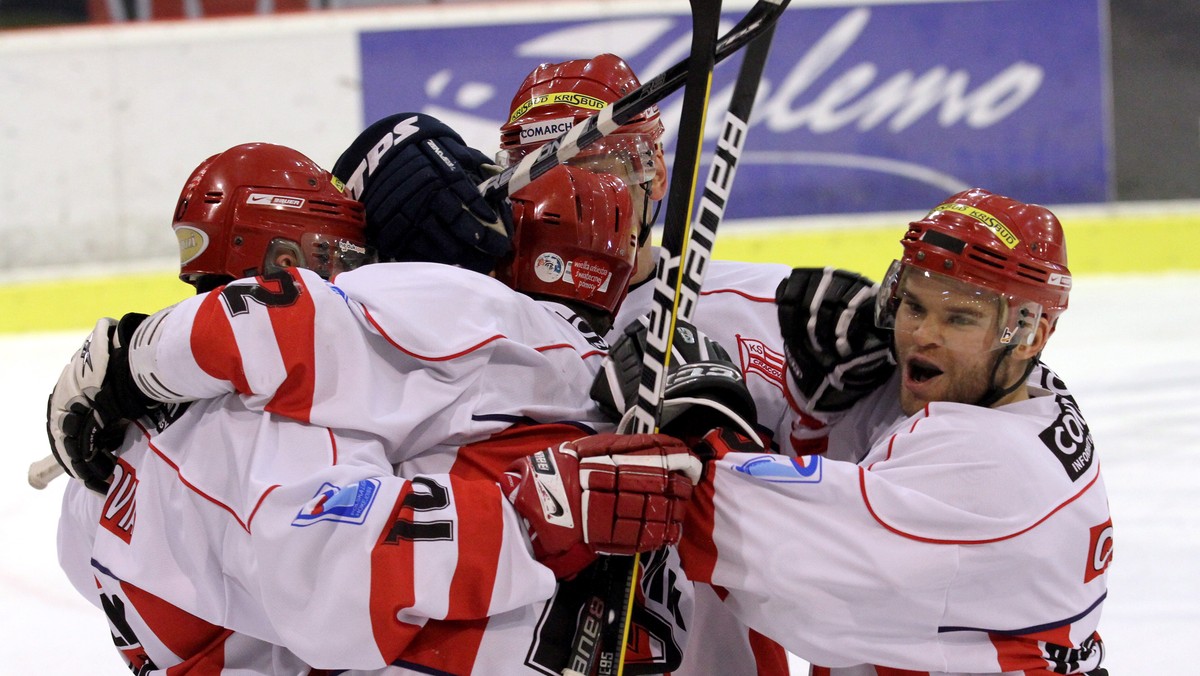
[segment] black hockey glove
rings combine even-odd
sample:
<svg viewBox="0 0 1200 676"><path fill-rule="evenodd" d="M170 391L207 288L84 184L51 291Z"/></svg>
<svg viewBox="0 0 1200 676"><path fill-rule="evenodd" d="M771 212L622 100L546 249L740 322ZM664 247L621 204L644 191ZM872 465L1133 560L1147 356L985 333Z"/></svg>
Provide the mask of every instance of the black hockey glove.
<svg viewBox="0 0 1200 676"><path fill-rule="evenodd" d="M731 425L755 440L759 438L754 428L757 417L756 406L739 369L722 346L688 323L679 319L676 324L669 370L666 379L660 423L660 432L688 441L699 438L715 427ZM631 410L636 403L641 377L647 330L645 319L629 324L612 346L589 392L605 414L618 421L618 432L625 433L632 422Z"/></svg>
<svg viewBox="0 0 1200 676"><path fill-rule="evenodd" d="M435 118L417 112L391 115L370 125L337 160L331 173L346 184L347 193L365 205L367 243L377 249L381 261L418 261L451 264L485 273L491 272L497 261L511 250L512 221L509 203L489 204L476 188L486 174L498 170L483 153L467 146L458 134Z"/></svg>
<svg viewBox="0 0 1200 676"><path fill-rule="evenodd" d="M66 366L49 398L47 413L47 431L53 455L68 475L85 483L87 488L105 494L115 465L115 452L122 443L127 422L144 416L165 417L165 405L147 398L135 385L129 368L127 347L135 329L147 316L142 314L127 314L118 322L108 318L101 319L81 348Z"/></svg>
<svg viewBox="0 0 1200 676"><path fill-rule="evenodd" d="M877 286L868 279L852 272L827 268L796 268L778 287L776 297L779 318L790 374L813 412L834 412L843 411L885 382L896 367L890 351L891 332L876 327L874 319L874 302Z"/></svg>

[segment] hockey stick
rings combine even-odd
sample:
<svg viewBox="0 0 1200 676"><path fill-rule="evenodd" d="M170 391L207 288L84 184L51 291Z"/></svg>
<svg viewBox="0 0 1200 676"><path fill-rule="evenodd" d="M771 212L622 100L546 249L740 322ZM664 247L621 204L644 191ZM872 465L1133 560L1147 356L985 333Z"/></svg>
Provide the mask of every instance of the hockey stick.
<svg viewBox="0 0 1200 676"><path fill-rule="evenodd" d="M739 70L700 203L700 213L696 223L688 233L686 257L683 266L684 284L677 288L677 293L689 292L677 299L677 317L691 323L694 319L695 308L715 240L717 230L721 222L746 138L751 114L770 50L775 28L774 23L748 45ZM664 249L666 233L664 229Z"/></svg>
<svg viewBox="0 0 1200 676"><path fill-rule="evenodd" d="M642 380L634 412L633 433L657 433L664 376L669 365L670 335L662 336L661 326L673 330L676 305L673 301L672 286L678 277L678 269L670 263L677 260L681 249L678 244L686 238L698 172L713 71L716 62L717 34L720 18L721 0L692 0L692 42L687 64L681 116L664 225L664 237L676 242L674 250L665 246L657 263L653 302L642 368ZM604 580L605 607L609 612L609 622L602 626L598 648L601 674L624 674L625 652L631 623L634 589L641 561L640 555L626 558L607 557L601 566L599 579Z"/></svg>
<svg viewBox="0 0 1200 676"><path fill-rule="evenodd" d="M656 414L663 383L646 384L646 376L665 378L676 317L691 321L718 227L723 215L747 132L749 121L774 34L774 23L770 23L750 44L741 64L700 204L700 212L696 228L689 230L691 204L702 137L704 108L688 107L685 90L684 117L681 121L680 148L684 143L684 132L697 132L687 137L695 142L695 152L681 161L677 154L671 195L684 195L669 205L664 230L663 250L656 269L655 303L652 309L650 325L655 326L655 312L672 314L666 329L666 348L661 356L651 358L649 339L643 367L643 392L639 392L639 410L651 412L641 422L651 426L649 431L657 431ZM624 646L627 642L632 610L633 585L641 558L623 559L608 557L598 566L597 577L608 580L605 589L606 599L593 598L581 623L572 648L573 660L601 641L602 669L614 659L606 649L603 638L596 635L597 627L603 627L610 636L615 625L604 625L597 619L607 608L624 608L620 655L616 657L618 675L624 671ZM677 264L684 242L688 243L685 276L681 280ZM589 672L592 661L579 661L579 670L563 671L566 676ZM685 184L684 174L678 169L691 167L690 183ZM672 269L665 287L661 284L668 265ZM677 220L681 211L685 214L682 228Z"/></svg>

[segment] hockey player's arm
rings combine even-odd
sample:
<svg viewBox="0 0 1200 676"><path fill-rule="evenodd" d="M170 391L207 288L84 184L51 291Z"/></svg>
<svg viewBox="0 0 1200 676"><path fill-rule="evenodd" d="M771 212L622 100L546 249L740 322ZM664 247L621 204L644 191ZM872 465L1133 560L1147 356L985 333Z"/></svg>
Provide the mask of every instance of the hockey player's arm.
<svg viewBox="0 0 1200 676"><path fill-rule="evenodd" d="M686 447L670 437L600 435L546 449L515 464L503 484L442 474L403 478L381 475L379 469L337 465L315 479L271 490L249 526L250 557L231 552L231 560L253 562L242 569L242 587L254 590L288 647L317 667L379 666L372 661L351 656L354 646L386 662L394 661L428 620L471 620L501 613L547 599L554 591L554 575L568 575L598 553L649 551L677 541L684 507L701 465ZM365 638L374 642L373 650L366 650ZM298 560L320 565L296 566Z"/></svg>
<svg viewBox="0 0 1200 676"><path fill-rule="evenodd" d="M1031 490L1030 461L994 462L994 457L1017 450L1003 440L990 446L976 439L965 445L955 430L958 450L928 442L920 448L904 448L902 440L893 440L891 458L866 466L809 456L795 458L740 452L748 446L731 436L707 439L715 455L690 507L679 550L689 579L711 584L726 594L726 603L746 624L814 663L835 667L861 663L894 665L902 652L905 669L933 671L996 671L995 650L969 653L961 645L992 646L988 628L1016 629L1057 624L1088 636L1105 589L1102 577L1082 585L1088 528L1108 518L1103 493L1086 480L1058 488ZM1074 551L1060 548L1064 531L1083 542ZM1059 524L1068 519L1076 520L1067 532ZM1056 551L1055 562L1046 561L1046 551ZM1052 596L1037 591L1053 583Z"/></svg>
<svg viewBox="0 0 1200 676"><path fill-rule="evenodd" d="M314 335L327 327L346 326L351 314L348 302L315 273L294 268L258 277L234 281L209 293L197 295L146 319L134 334L129 350L129 365L134 381L144 394L159 401L175 402L210 398L231 392L269 398L287 384L298 385L305 375L311 376L314 357Z"/></svg>
<svg viewBox="0 0 1200 676"><path fill-rule="evenodd" d="M272 641L286 646L316 668L379 668L396 660L429 620L473 620L523 607L549 598L554 588L554 575L531 555L519 517L494 482L461 480L444 474L403 478L339 467L321 480L277 487L266 497L246 532L234 523L221 541L236 589L250 592L254 606L242 616L247 625L231 628L248 631L264 612L276 635ZM241 535L243 547L229 547L230 537Z"/></svg>

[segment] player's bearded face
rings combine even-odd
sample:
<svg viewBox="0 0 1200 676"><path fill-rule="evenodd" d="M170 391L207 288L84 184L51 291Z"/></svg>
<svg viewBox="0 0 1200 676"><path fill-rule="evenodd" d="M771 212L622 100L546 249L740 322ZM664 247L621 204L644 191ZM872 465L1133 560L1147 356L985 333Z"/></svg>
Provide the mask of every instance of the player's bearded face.
<svg viewBox="0 0 1200 676"><path fill-rule="evenodd" d="M979 401L989 389L996 355L998 322L1003 304L997 295L944 278L911 273L903 277L899 289L900 304L896 311L895 338L898 362L901 370L900 402L905 415L911 415L933 401L972 403ZM1006 360L1000 368L1006 382L1011 360Z"/></svg>

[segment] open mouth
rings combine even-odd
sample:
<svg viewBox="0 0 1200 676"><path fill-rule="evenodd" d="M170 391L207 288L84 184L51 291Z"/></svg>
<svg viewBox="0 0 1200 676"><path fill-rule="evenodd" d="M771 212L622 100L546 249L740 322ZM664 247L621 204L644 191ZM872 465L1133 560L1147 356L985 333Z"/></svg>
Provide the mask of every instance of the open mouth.
<svg viewBox="0 0 1200 676"><path fill-rule="evenodd" d="M922 383L926 382L942 374L942 370L931 364L915 359L911 359L908 363L907 368L908 376L913 382Z"/></svg>

